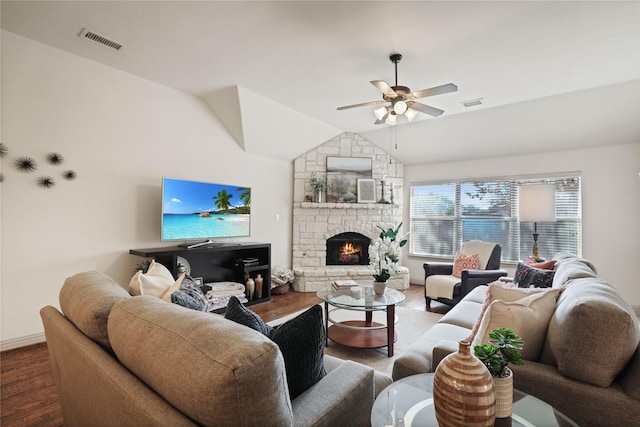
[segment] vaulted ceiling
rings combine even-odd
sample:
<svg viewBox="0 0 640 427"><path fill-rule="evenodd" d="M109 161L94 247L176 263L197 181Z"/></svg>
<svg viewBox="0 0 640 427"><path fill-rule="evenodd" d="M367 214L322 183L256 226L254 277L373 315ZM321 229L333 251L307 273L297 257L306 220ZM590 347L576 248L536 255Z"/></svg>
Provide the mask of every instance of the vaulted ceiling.
<svg viewBox="0 0 640 427"><path fill-rule="evenodd" d="M2 28L37 41L193 95L206 101L235 139L248 151L290 160L341 132L357 132L390 152L400 161L410 164L500 156L640 141L640 3L635 1L469 1L384 1L1 1ZM411 124L400 118L398 126L374 125L373 106L337 111L339 106L382 99L381 93L368 82L382 79L394 85L394 66L388 59L393 52L404 55L398 66L398 82L414 91L453 82L459 91L421 99L423 103L445 110L437 119L421 113ZM83 28L123 45L119 52L79 36ZM485 104L465 109L461 102L482 98ZM278 137L264 138L265 132Z"/></svg>

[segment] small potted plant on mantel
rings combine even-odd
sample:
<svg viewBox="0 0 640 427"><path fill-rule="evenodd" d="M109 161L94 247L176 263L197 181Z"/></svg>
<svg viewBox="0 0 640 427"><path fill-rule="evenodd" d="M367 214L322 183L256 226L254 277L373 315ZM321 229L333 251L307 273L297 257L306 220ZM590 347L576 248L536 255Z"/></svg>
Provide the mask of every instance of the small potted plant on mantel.
<svg viewBox="0 0 640 427"><path fill-rule="evenodd" d="M517 366L523 365L524 361L520 351L523 347L524 343L521 338L512 329L503 327L503 328L494 329L489 335L489 342L492 344L482 344L474 347L475 356L487 367L494 380L494 385L496 396L496 418L505 418L510 416L512 412L513 392L513 372L506 366L510 363Z"/></svg>
<svg viewBox="0 0 640 427"><path fill-rule="evenodd" d="M321 178L317 177L316 173L314 171L311 175L310 184L314 191L315 198L317 203L322 203L322 193L327 190L328 186L326 178Z"/></svg>

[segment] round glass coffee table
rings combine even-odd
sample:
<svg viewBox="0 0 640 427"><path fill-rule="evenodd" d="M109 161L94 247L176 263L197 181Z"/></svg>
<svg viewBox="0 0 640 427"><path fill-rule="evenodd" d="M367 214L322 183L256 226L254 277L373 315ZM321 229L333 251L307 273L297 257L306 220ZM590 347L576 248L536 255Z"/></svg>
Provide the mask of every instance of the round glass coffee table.
<svg viewBox="0 0 640 427"><path fill-rule="evenodd" d="M406 298L404 294L392 288L386 288L384 295L372 295L372 285L357 285L363 289L359 297L354 297L351 293L347 294L336 292L333 288L317 291L317 297L324 301L325 325L327 339L342 345L359 348L377 348L387 346L389 358L393 356L394 343L397 339L395 328L396 317L395 312L395 306ZM346 310L354 312L364 312L364 319L338 321L333 319L331 314L337 310ZM374 322L372 314L377 311L386 312L386 323Z"/></svg>
<svg viewBox="0 0 640 427"><path fill-rule="evenodd" d="M433 373L409 376L394 382L382 391L375 400L372 410L371 419L372 427L394 426L417 427L438 426L433 405ZM511 418L497 418L494 426L513 426L532 427L536 426L555 427L579 427L576 423L550 405L539 399L514 389L514 397L512 414Z"/></svg>

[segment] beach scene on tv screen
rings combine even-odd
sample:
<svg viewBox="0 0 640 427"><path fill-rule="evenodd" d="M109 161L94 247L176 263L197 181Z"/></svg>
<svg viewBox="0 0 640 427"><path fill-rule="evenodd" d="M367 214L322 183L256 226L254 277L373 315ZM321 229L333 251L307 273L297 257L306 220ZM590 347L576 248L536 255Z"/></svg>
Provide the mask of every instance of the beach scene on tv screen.
<svg viewBox="0 0 640 427"><path fill-rule="evenodd" d="M250 236L250 188L229 185L170 179L164 178L163 185L162 240L180 240L208 238Z"/></svg>

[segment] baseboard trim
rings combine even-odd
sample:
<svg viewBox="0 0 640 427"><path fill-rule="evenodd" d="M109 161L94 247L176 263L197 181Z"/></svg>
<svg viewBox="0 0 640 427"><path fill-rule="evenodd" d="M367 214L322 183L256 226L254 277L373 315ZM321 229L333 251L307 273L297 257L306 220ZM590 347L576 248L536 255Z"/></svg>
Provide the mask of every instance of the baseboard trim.
<svg viewBox="0 0 640 427"><path fill-rule="evenodd" d="M47 341L43 332L23 337L16 338L3 341L0 342L0 351L10 350L21 347L39 343Z"/></svg>

